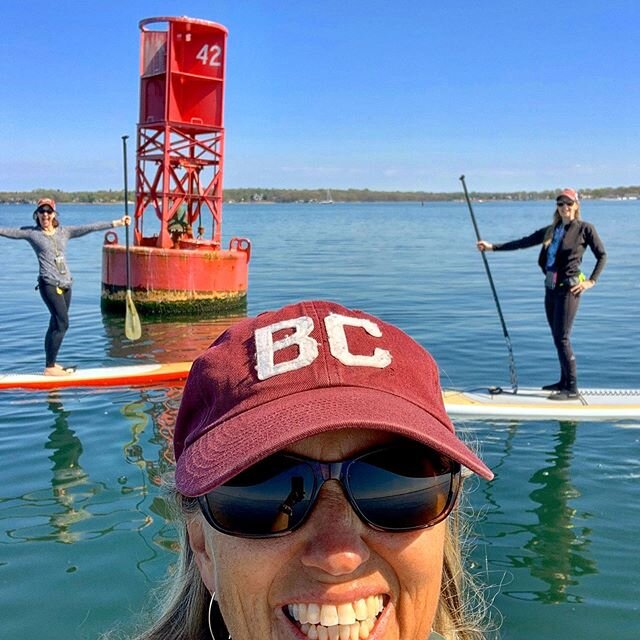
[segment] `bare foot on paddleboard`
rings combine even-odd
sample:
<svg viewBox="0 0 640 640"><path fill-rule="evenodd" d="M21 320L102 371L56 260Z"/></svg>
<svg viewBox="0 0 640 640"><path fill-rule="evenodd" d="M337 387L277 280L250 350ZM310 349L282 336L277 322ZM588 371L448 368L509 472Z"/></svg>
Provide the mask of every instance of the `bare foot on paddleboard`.
<svg viewBox="0 0 640 640"><path fill-rule="evenodd" d="M54 366L58 369L68 373L70 374L75 372L76 370L76 366L70 366L64 367L56 363Z"/></svg>
<svg viewBox="0 0 640 640"><path fill-rule="evenodd" d="M73 372L64 368L59 365L55 365L52 367L46 367L44 371L44 375L49 376L67 376Z"/></svg>

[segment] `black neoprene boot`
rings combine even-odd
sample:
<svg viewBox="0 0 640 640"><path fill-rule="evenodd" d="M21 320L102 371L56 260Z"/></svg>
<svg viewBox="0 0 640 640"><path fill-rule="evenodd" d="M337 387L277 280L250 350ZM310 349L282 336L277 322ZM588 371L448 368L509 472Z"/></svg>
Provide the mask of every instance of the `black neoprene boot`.
<svg viewBox="0 0 640 640"><path fill-rule="evenodd" d="M579 393L577 389L573 390L563 390L553 394L547 399L557 401L576 400L580 398Z"/></svg>

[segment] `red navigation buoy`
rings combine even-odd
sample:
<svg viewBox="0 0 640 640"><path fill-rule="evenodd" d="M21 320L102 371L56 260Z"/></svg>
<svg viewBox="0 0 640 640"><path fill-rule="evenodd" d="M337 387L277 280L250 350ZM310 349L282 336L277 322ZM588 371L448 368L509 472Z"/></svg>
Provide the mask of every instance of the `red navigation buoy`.
<svg viewBox="0 0 640 640"><path fill-rule="evenodd" d="M217 23L184 17L159 17L141 20L140 81L140 113L137 131L136 166L136 193L133 244L130 248L130 276L133 299L141 314L236 313L245 309L251 247L249 239L233 237L226 248L222 249L222 183L224 159L224 132L223 113L227 28ZM126 251L115 232L107 232L103 246L102 301L104 308L121 310L125 304L126 282Z"/></svg>

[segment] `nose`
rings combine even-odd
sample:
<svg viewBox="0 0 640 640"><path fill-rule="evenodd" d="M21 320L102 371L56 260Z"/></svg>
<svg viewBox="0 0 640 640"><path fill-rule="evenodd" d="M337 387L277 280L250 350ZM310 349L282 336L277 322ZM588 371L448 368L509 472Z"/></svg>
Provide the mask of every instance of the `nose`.
<svg viewBox="0 0 640 640"><path fill-rule="evenodd" d="M335 481L329 480L323 485L312 513L302 529L307 538L302 552L301 561L304 567L312 571L316 571L335 577L347 575L355 572L369 560L370 551L365 539L369 528L358 517L347 500L339 484Z"/></svg>

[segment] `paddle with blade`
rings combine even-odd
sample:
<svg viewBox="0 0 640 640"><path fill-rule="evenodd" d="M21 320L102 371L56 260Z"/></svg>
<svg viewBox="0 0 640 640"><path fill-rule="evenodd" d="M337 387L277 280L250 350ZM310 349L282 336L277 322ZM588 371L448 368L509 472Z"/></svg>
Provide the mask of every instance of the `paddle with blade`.
<svg viewBox="0 0 640 640"><path fill-rule="evenodd" d="M125 230L126 254L126 272L125 321L125 336L130 340L138 340L141 336L141 325L138 313L132 298L131 285L130 252L129 225L127 224ZM124 182L124 190L125 216L128 216L128 192L127 169L127 142L128 135L122 136L123 148Z"/></svg>

